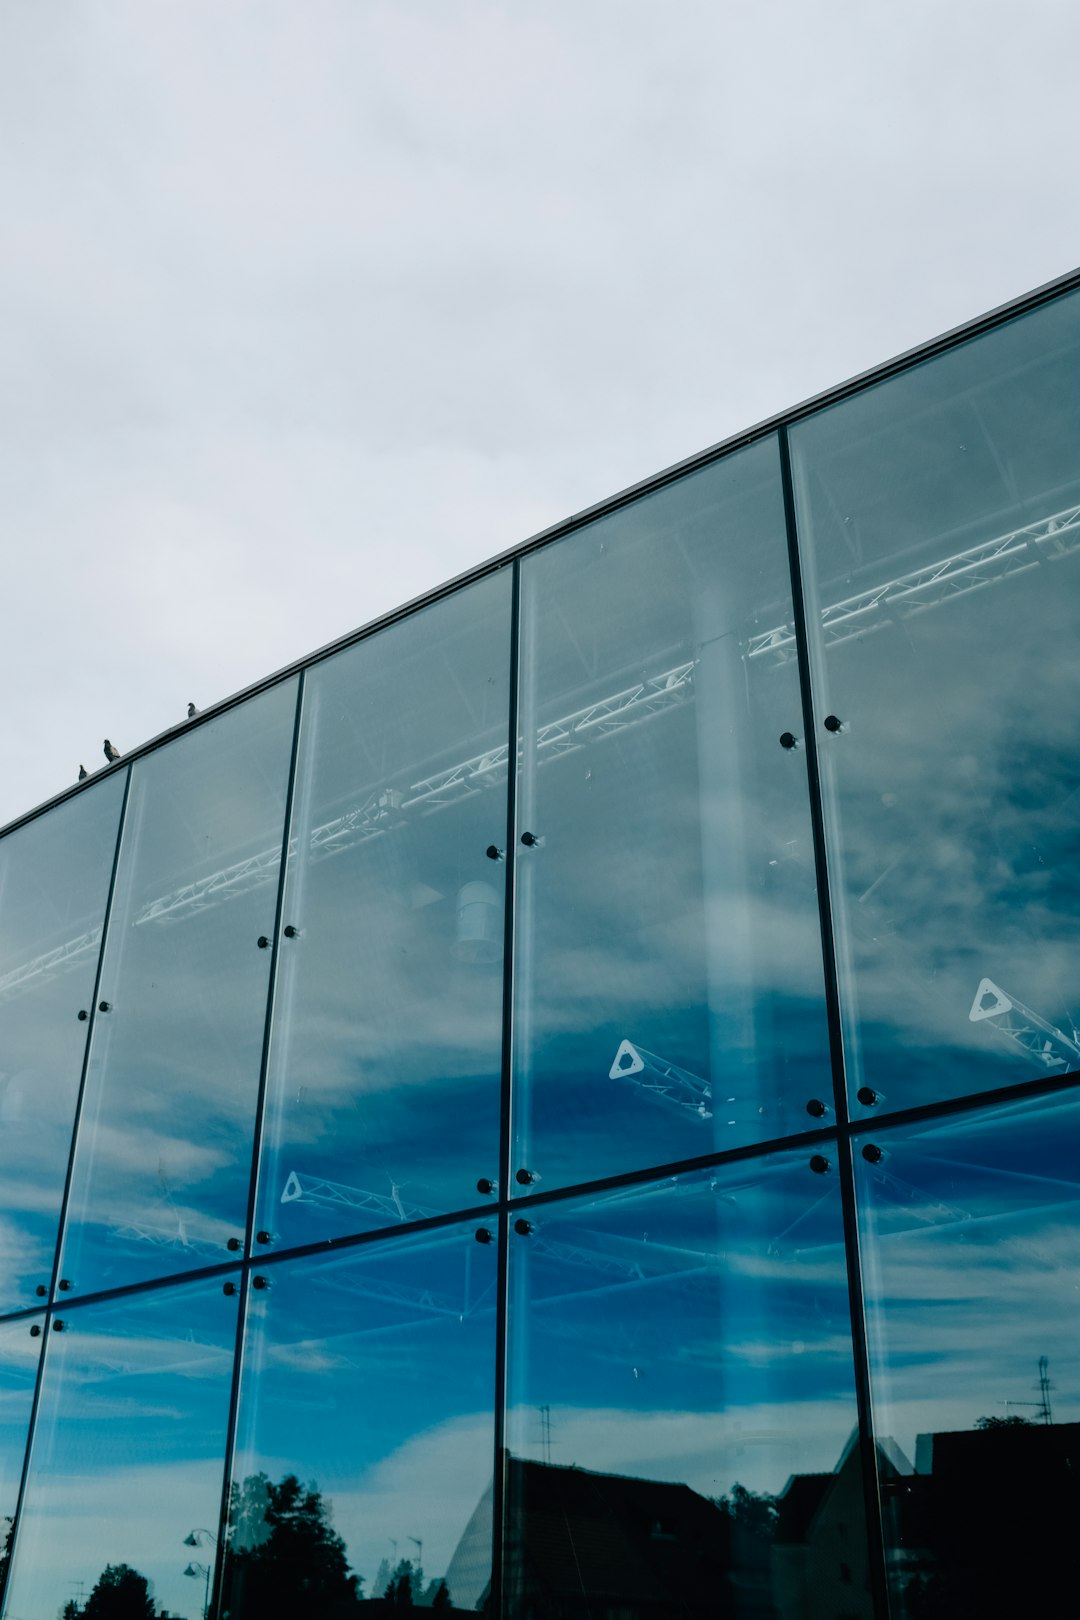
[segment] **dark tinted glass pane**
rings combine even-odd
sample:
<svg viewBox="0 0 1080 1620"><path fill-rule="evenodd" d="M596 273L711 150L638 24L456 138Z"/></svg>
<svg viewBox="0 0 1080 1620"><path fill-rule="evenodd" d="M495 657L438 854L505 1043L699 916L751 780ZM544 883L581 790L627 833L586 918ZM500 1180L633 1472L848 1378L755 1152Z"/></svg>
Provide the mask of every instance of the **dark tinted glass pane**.
<svg viewBox="0 0 1080 1620"><path fill-rule="evenodd" d="M226 1258L225 1242L244 1231L271 953L256 942L272 933L297 685L290 681L231 711L134 765L100 988L107 1011L96 1011L64 1254L64 1273L81 1292L185 1270Z"/></svg>
<svg viewBox="0 0 1080 1620"><path fill-rule="evenodd" d="M71 1600L98 1592L96 1614L131 1617L160 1612L190 1620L202 1616L221 1502L223 1459L236 1325L235 1299L225 1297L219 1281L166 1289L97 1306L77 1307L64 1316L65 1331L51 1331L30 1469L13 1562L6 1614L32 1620L54 1620ZM193 1551L184 1539L198 1527L209 1549ZM156 1607L146 1609L147 1582Z"/></svg>
<svg viewBox="0 0 1080 1620"><path fill-rule="evenodd" d="M114 776L0 840L0 1311L30 1304L36 1287L49 1284L88 1024L77 1013L90 1008L123 791L123 776Z"/></svg>
<svg viewBox="0 0 1080 1620"><path fill-rule="evenodd" d="M40 1323L23 1319L0 1327L0 1601L3 1597L10 1561L12 1524L17 1501L42 1337Z"/></svg>
<svg viewBox="0 0 1080 1620"><path fill-rule="evenodd" d="M808 561L822 748L829 801L843 997L854 1080L906 1105L1080 1067L1080 1017L1074 969L1080 888L1076 874L1076 812L1080 763L1080 299L1073 294L801 423L792 433L801 535ZM823 729L828 713L843 724L838 733Z"/></svg>
<svg viewBox="0 0 1080 1620"><path fill-rule="evenodd" d="M819 933L804 757L778 740L802 730L793 637L762 635L792 613L777 448L770 440L690 476L523 562L520 831L541 841L518 846L515 1074L517 1085L515 1166L538 1170L547 1182L572 1182L705 1153L805 1126L807 1100L830 1096Z"/></svg>
<svg viewBox="0 0 1080 1620"><path fill-rule="evenodd" d="M803 1153L535 1210L531 1234L511 1236L509 1613L516 1617L664 1616L826 1620L870 1613L839 1191L835 1174L815 1175Z"/></svg>
<svg viewBox="0 0 1080 1620"><path fill-rule="evenodd" d="M239 1443L232 1495L232 1556L227 1567L225 1605L233 1620L304 1614L335 1620L354 1612L358 1597L369 1600L358 1614L370 1617L412 1605L475 1609L488 1590L491 1565L495 1296L495 1245L479 1245L471 1228L363 1247L329 1261L301 1260L266 1269L271 1288L252 1292L241 1397Z"/></svg>
<svg viewBox="0 0 1080 1620"><path fill-rule="evenodd" d="M484 852L504 843L511 577L501 572L314 668L307 679L285 915L299 935L282 943L260 1201L260 1224L287 1244L392 1223L477 1202L476 1181L498 1175L504 865Z"/></svg>
<svg viewBox="0 0 1080 1620"><path fill-rule="evenodd" d="M1080 1501L1080 1386L1076 1356L1078 1227L1080 1223L1080 1103L1073 1097L999 1108L934 1125L881 1132L857 1159L875 1410L895 1613L904 1620L983 1620L986 1616L1029 1614L1059 1620L1075 1612L1073 1546Z"/></svg>

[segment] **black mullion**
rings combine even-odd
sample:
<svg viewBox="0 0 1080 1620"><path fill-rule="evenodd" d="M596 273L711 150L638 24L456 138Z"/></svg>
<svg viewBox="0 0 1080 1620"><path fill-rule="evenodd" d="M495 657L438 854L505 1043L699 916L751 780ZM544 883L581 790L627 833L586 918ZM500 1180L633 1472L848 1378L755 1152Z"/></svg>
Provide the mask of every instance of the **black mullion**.
<svg viewBox="0 0 1080 1620"><path fill-rule="evenodd" d="M19 1485L10 1531L10 1550L6 1571L4 1592L0 1596L0 1614L6 1613L8 1592L13 1568L18 1529L20 1522L34 1441L51 1324L51 1316L47 1311L40 1314L42 1342L36 1374Z"/></svg>
<svg viewBox="0 0 1080 1620"><path fill-rule="evenodd" d="M875 1614L886 1620L890 1610L876 1438L874 1423L861 1258L853 1161L855 1142L847 1132L837 1143L850 1311L853 1338L856 1392L859 1411L861 1470L867 1529L870 1584Z"/></svg>
<svg viewBox="0 0 1080 1620"><path fill-rule="evenodd" d="M240 1268L262 1268L451 1228L493 1221L502 1209L510 1216L535 1208L576 1199L602 1197L605 1193L770 1158L781 1153L795 1153L850 1140L854 1147L876 1133L933 1123L938 1120L1080 1090L1080 1071L1023 1082L990 1092L970 1094L858 1120L840 1127L822 1127L785 1137L771 1138L687 1159L648 1166L589 1181L512 1195L496 1204L475 1205L407 1223L325 1239L277 1251L225 1260L187 1272L145 1279L92 1292L62 1303L66 1311L185 1284L235 1276ZM51 1306L27 1305L0 1318L1 1324L32 1320Z"/></svg>
<svg viewBox="0 0 1080 1620"><path fill-rule="evenodd" d="M512 564L506 808L502 1028L497 1256L495 1375L494 1400L492 1514L492 1568L488 1610L491 1620L500 1620L504 1603L503 1585L507 1462L506 1458L505 1413L507 1389L507 1345L509 1326L509 1255L507 1206L511 1182L512 1082L513 1068L517 785L518 781L521 575L520 560Z"/></svg>
<svg viewBox="0 0 1080 1620"><path fill-rule="evenodd" d="M299 674L283 821L281 856L274 919L263 1038L254 1125L243 1267L241 1273L236 1335L224 1453L223 1481L210 1613L216 1614L220 1605L237 1429L251 1266L256 1262L252 1254L254 1237L265 1104L285 892L288 874L297 767L303 716L305 676L303 669Z"/></svg>
<svg viewBox="0 0 1080 1620"><path fill-rule="evenodd" d="M843 1024L840 1003L834 915L832 905L821 776L815 727L814 696L810 659L808 630L787 430L778 433L778 442L792 597L802 715L803 740L812 832L824 979L824 991L829 1037L836 1118L841 1128L849 1122Z"/></svg>
<svg viewBox="0 0 1080 1620"><path fill-rule="evenodd" d="M288 872L294 805L296 774L302 726L306 671L301 670L298 679L294 724L284 810L281 856L271 944L271 955L254 1126L244 1255L251 1256L254 1237L267 1084L285 895Z"/></svg>
<svg viewBox="0 0 1080 1620"><path fill-rule="evenodd" d="M867 1535L870 1587L875 1616L887 1620L889 1610L887 1578L862 1281L849 1118L843 1023L840 1003L836 942L821 775L815 726L814 690L788 431L786 424L777 434L793 604L793 622L795 631L823 961L825 998L833 1076L834 1102L840 1132L837 1143L856 1401L858 1414L862 1484Z"/></svg>
<svg viewBox="0 0 1080 1620"><path fill-rule="evenodd" d="M68 1159L60 1208L48 1300L42 1316L43 1340L36 1376L16 1504L12 1521L11 1550L7 1571L9 1583L34 1443L47 1355L47 1345L66 1229L74 1165L79 1134L103 965L120 856L124 837L132 773L129 765L120 808L109 883L102 919L102 931L73 1120ZM6 1609L6 1589L0 1607L0 1614Z"/></svg>
<svg viewBox="0 0 1080 1620"><path fill-rule="evenodd" d="M126 818L133 772L129 767L121 806L114 854L102 925L102 936L89 1011L89 1017L60 1213L57 1241L50 1284L49 1304L55 1296L66 1232L74 1167L81 1125L89 1063L96 1021L103 966L107 948L111 913L120 858L126 827Z"/></svg>
<svg viewBox="0 0 1080 1620"><path fill-rule="evenodd" d="M233 1464L235 1460L235 1443L238 1424L239 1401L245 1342L247 1309L250 1286L250 1266L245 1264L239 1276L239 1295L229 1409L227 1422L222 1490L210 1601L206 1620L218 1614L222 1594L227 1543Z"/></svg>

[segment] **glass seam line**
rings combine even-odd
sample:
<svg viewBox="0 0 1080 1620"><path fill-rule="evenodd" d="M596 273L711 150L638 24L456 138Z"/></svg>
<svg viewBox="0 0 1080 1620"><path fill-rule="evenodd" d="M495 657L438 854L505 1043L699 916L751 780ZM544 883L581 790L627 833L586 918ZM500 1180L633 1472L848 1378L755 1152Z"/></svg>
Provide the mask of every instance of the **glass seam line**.
<svg viewBox="0 0 1080 1620"><path fill-rule="evenodd" d="M102 917L102 930L72 1126L67 1166L58 1219L53 1263L49 1288L48 1307L42 1319L47 1327L52 1321L51 1305L55 1296L65 1236L74 1165L81 1121L103 966L116 881L124 834L133 771L129 765L120 806L110 876ZM0 1604L0 1614L5 1613L10 1582L35 1435L46 1361L49 1335L46 1330L43 1337L36 1373L19 1483L11 1530L11 1552L9 1556L6 1589Z"/></svg>
<svg viewBox="0 0 1080 1620"><path fill-rule="evenodd" d="M247 1311L250 1286L250 1266L245 1266L239 1278L239 1291L233 1361L224 1446L222 1488L219 1510L217 1540L210 1600L205 1620L217 1615L220 1609L223 1587L232 1473L235 1459L235 1443L238 1424L239 1398L243 1366Z"/></svg>
<svg viewBox="0 0 1080 1620"><path fill-rule="evenodd" d="M260 1164L264 1125L269 1061L272 1039L285 895L295 798L295 786L303 716L306 671L300 671L298 682L283 818L281 855L275 906L263 1033L254 1121L245 1236L245 1255L251 1255L254 1238L260 1180Z"/></svg>
<svg viewBox="0 0 1080 1620"><path fill-rule="evenodd" d="M516 821L517 811L521 590L521 562L513 561L511 583L507 733L508 753L506 816L500 1101L500 1131L498 1164L497 1255L494 1382L491 1579L488 1608L495 1617L503 1613L504 1583L503 1547L506 1498L505 1439L507 1384L507 1347L509 1328L509 1222L506 1211L511 1181L512 1127L512 1080L515 980Z"/></svg>
<svg viewBox="0 0 1080 1620"><path fill-rule="evenodd" d="M843 1025L840 1001L822 785L817 746L814 691L788 428L785 424L777 433L804 734L804 746L822 951L825 996L836 1118L841 1129L850 1126ZM867 1338L860 1261L851 1142L845 1128L845 1137L837 1145L856 1403L858 1415L862 1489L867 1536L871 1595L875 1616L888 1620L888 1593Z"/></svg>
<svg viewBox="0 0 1080 1620"><path fill-rule="evenodd" d="M196 724L212 721L231 709L456 592L599 519L772 434L777 433L988 332L1080 289L1080 268L880 364L684 459L524 540L365 625L262 678L205 711ZM14 831L90 786L77 783L1 827L0 838ZM184 722L128 751L124 763L129 763L173 741L188 730L192 722ZM107 771L93 775L98 783Z"/></svg>
<svg viewBox="0 0 1080 1620"><path fill-rule="evenodd" d="M283 818L281 852L265 1010L263 1039L254 1119L246 1221L244 1258L255 1263L252 1255L260 1180L260 1166L269 1061L277 981L282 922L295 797L295 785L303 717L306 670L299 671ZM222 1486L212 1588L207 1618L219 1611L222 1595L231 1481L234 1463L245 1343L247 1308L250 1289L250 1266L245 1264L241 1272L234 1351L224 1448Z"/></svg>

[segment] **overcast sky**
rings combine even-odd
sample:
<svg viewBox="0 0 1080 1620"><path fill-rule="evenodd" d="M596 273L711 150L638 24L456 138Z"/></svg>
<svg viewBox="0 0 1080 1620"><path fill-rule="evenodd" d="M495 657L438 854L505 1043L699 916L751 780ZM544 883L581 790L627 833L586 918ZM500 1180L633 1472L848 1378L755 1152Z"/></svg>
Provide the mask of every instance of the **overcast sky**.
<svg viewBox="0 0 1080 1620"><path fill-rule="evenodd" d="M0 507L4 636L0 824L100 765L105 734L124 750L231 692L556 520L815 391L1071 269L1080 261L1076 64L1080 49L1078 0L269 0L0 0Z"/></svg>

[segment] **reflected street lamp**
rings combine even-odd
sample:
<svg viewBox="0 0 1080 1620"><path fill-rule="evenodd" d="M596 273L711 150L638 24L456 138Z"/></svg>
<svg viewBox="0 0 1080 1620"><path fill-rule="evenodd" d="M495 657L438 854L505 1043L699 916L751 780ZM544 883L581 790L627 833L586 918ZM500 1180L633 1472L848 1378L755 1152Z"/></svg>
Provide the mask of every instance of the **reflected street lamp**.
<svg viewBox="0 0 1080 1620"><path fill-rule="evenodd" d="M184 1546L197 1547L205 1544L201 1538L205 1538L216 1547L219 1543L216 1535L208 1529L200 1527L194 1527L183 1540Z"/></svg>
<svg viewBox="0 0 1080 1620"><path fill-rule="evenodd" d="M205 1577L204 1606L203 1614L204 1620L208 1620L209 1606L209 1588L213 1566L192 1561L187 1566L183 1572L185 1576L196 1578Z"/></svg>
<svg viewBox="0 0 1080 1620"><path fill-rule="evenodd" d="M184 1575L193 1578L205 1577L203 1620L208 1620L209 1610L209 1589L214 1565L191 1561L185 1569ZM183 1539L183 1545L190 1547L201 1547L209 1542L216 1548L219 1544L218 1537L206 1527L194 1527Z"/></svg>

